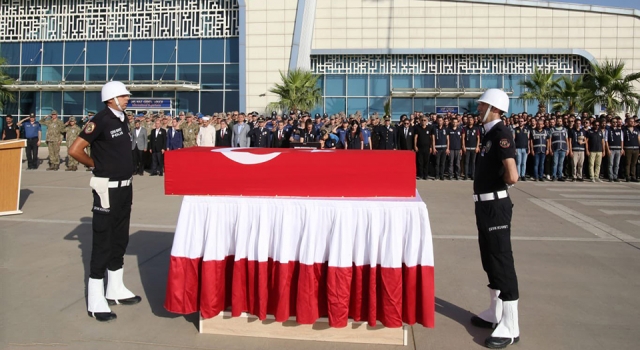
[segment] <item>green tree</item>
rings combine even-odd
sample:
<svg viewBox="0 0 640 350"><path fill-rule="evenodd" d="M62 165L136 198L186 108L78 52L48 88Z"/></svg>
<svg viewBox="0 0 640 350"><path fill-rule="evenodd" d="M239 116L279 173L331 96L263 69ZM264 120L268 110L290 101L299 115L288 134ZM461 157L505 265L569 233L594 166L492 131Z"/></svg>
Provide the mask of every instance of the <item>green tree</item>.
<svg viewBox="0 0 640 350"><path fill-rule="evenodd" d="M4 68L6 64L6 59L0 56L0 109L3 109L5 102L15 102L15 97L14 92L7 89L7 85L12 85L16 80L7 75Z"/></svg>
<svg viewBox="0 0 640 350"><path fill-rule="evenodd" d="M555 93L559 88L559 78L554 79L555 70L551 69L547 74L536 66L534 69L534 73L525 80L521 80L518 84L526 89L521 95L520 98L525 104L530 101L538 101L538 113L547 113L547 106L549 102L554 100Z"/></svg>
<svg viewBox="0 0 640 350"><path fill-rule="evenodd" d="M585 76L584 80L587 90L584 102L586 108L592 110L597 104L606 105L607 113L613 114L617 111L622 111L626 108L631 111L636 111L638 108L638 103L640 95L634 91L633 82L640 80L640 72L637 72L625 75L625 64L622 60L612 61L606 60L606 61L592 65L591 69Z"/></svg>
<svg viewBox="0 0 640 350"><path fill-rule="evenodd" d="M286 75L281 71L280 72L282 82L276 85L268 91L279 96L279 101L270 103L266 108L271 111L279 109L285 109L291 111L309 111L316 107L320 102L322 98L321 88L317 86L318 77L314 75L309 71L297 69L288 72Z"/></svg>
<svg viewBox="0 0 640 350"><path fill-rule="evenodd" d="M584 104L582 103L587 92L585 86L582 75L574 81L568 76L562 76L560 83L556 86L553 106L553 111L559 111L563 113L572 114L584 110Z"/></svg>

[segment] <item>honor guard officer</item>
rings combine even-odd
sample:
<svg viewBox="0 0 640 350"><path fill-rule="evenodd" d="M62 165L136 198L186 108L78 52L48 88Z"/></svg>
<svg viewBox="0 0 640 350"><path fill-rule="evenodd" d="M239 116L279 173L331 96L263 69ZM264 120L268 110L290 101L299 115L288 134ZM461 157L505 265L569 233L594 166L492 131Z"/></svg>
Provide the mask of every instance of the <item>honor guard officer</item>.
<svg viewBox="0 0 640 350"><path fill-rule="evenodd" d="M252 140L253 147L260 147L265 148L269 146L269 132L265 126L265 120L262 116L257 119L257 126L250 130L247 136Z"/></svg>
<svg viewBox="0 0 640 350"><path fill-rule="evenodd" d="M515 160L515 151L514 140L511 132L500 119L501 113L508 111L509 99L504 91L497 89L489 89L478 99L478 107L486 133L482 142L481 153L477 161L474 184L474 195L476 219L482 265L488 276L491 302L489 308L471 319L473 325L484 328L495 328L491 336L484 341L487 348L502 348L519 341L518 308L519 293L510 240L512 209L513 205L507 193L508 186L517 183L518 175Z"/></svg>
<svg viewBox="0 0 640 350"><path fill-rule="evenodd" d="M391 121L390 116L386 115L388 116L384 116L384 125L377 129L379 137L379 148L377 149L384 150L396 150L396 128L391 125Z"/></svg>
<svg viewBox="0 0 640 350"><path fill-rule="evenodd" d="M112 312L109 306L117 304L130 305L139 303L141 299L126 288L123 282L123 269L124 255L129 241L129 228L132 200L132 181L133 165L131 147L131 138L124 112L129 99L130 93L122 82L112 81L105 84L102 89L101 97L106 107L87 123L69 150L69 154L83 164L92 168L94 176L89 183L93 191L93 238L88 287L88 314L100 321L108 321L116 319L116 314ZM87 156L83 149L89 145L93 146L91 157ZM108 280L106 295L103 282L106 269Z"/></svg>

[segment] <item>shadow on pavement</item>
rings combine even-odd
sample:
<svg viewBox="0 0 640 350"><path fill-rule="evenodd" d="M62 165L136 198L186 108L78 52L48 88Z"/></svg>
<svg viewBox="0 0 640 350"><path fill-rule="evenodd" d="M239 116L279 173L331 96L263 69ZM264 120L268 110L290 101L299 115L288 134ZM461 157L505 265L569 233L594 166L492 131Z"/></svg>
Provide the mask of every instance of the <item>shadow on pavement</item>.
<svg viewBox="0 0 640 350"><path fill-rule="evenodd" d="M492 330L477 328L471 324L470 320L474 313L472 313L437 297L436 296L435 307L436 312L464 326L467 332L473 337L473 341L477 344L484 346L484 342L487 337L491 335Z"/></svg>
<svg viewBox="0 0 640 350"><path fill-rule="evenodd" d="M154 315L165 318L174 318L182 316L168 312L163 307L165 295L171 248L174 235L170 232L161 232L140 230L130 234L126 255L137 256L139 273L144 291L142 301L146 298ZM83 217L80 222L87 223L78 226L64 237L65 240L79 241L78 247L81 251L81 258L84 269L83 283L85 284L85 298L90 269L90 263L92 247L92 229L90 217ZM199 320L197 313L183 316L186 321L192 323L197 329ZM135 268L124 264L124 279L126 284L131 275L126 273ZM141 291L132 290L136 295Z"/></svg>
<svg viewBox="0 0 640 350"><path fill-rule="evenodd" d="M30 195L34 193L32 190L28 189L21 189L19 195L19 209L22 209L23 207Z"/></svg>

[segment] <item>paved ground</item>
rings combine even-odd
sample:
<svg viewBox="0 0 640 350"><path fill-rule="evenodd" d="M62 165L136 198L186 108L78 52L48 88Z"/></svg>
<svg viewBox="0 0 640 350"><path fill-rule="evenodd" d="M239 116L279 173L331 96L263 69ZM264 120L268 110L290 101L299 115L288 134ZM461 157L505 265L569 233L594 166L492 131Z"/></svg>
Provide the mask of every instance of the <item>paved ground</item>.
<svg viewBox="0 0 640 350"><path fill-rule="evenodd" d="M417 186L428 206L435 244L437 312L435 329L412 327L408 347L393 347L198 335L196 315L186 317L169 314L162 308L173 228L177 218L181 198L163 196L162 177L136 177L130 244L125 260L127 286L143 296L143 303L135 307L117 307L118 321L103 325L87 317L84 288L90 250L90 195L87 189L90 175L86 172L46 172L42 166L38 171L24 171L21 196L23 215L0 218L0 349L44 348L87 349L361 349L479 349L489 331L472 328L468 320L472 313L482 311L487 305L486 278L479 263L470 181L418 181ZM515 204L513 225L514 249L521 290L520 311L521 342L513 349L639 349L640 343L640 184L543 183L523 182L510 191Z"/></svg>

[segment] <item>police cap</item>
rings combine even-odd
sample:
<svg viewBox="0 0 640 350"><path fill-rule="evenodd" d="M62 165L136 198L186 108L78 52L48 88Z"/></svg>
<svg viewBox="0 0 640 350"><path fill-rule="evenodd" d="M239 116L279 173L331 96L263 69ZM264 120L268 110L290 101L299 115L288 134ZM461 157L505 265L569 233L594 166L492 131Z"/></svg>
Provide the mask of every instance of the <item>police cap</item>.
<svg viewBox="0 0 640 350"><path fill-rule="evenodd" d="M272 111L271 114L272 118L273 117L277 116L277 112L276 111Z"/></svg>
<svg viewBox="0 0 640 350"><path fill-rule="evenodd" d="M257 121L260 122L265 122L265 119L263 117L259 117Z"/></svg>
<svg viewBox="0 0 640 350"><path fill-rule="evenodd" d="M384 121L390 121L391 120L390 116L384 116Z"/></svg>
<svg viewBox="0 0 640 350"><path fill-rule="evenodd" d="M315 119L317 119L321 118L321 117L320 113L316 113L315 115Z"/></svg>

